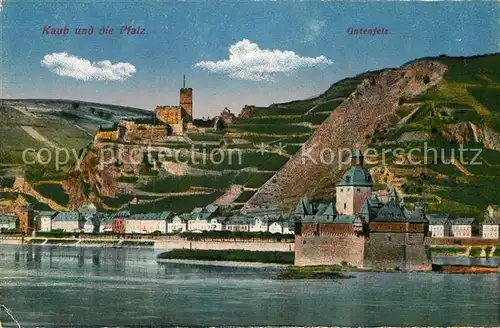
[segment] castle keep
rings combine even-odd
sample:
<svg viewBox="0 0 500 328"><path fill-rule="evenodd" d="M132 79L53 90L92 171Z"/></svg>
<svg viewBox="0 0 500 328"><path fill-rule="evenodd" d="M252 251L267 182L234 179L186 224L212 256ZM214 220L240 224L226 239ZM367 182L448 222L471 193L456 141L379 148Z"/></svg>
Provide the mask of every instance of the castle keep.
<svg viewBox="0 0 500 328"><path fill-rule="evenodd" d="M167 105L157 106L154 112L154 116L130 120L121 120L118 125L111 128L106 128L100 127L95 137L96 140L108 140L112 141L121 140L128 142L140 142L144 143L163 142L167 140L169 136L179 136L183 135L187 124L192 121L193 105L193 88L186 88L184 76L183 86L180 90L179 105L175 106Z"/></svg>
<svg viewBox="0 0 500 328"><path fill-rule="evenodd" d="M373 183L371 176L363 167L363 155L356 151L352 156L351 168L345 173L336 187L336 203L320 204L312 202L306 197L300 200L295 210L296 229L295 250L295 265L301 266L310 265L330 265L347 264L359 267L397 268L407 270L431 270L430 253L428 243L428 224L423 207L418 202L413 210L407 209L403 203L398 201L395 191L390 192L388 203L383 204L372 191Z"/></svg>

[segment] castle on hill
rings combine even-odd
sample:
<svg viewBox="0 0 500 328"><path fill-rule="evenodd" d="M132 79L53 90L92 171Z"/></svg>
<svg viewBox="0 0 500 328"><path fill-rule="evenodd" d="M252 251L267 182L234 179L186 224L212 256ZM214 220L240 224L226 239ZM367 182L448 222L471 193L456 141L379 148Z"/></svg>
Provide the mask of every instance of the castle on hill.
<svg viewBox="0 0 500 328"><path fill-rule="evenodd" d="M204 120L193 120L193 89L186 87L186 81L184 76L182 89L180 87L179 100L179 105L160 105L156 107L154 113L150 116L141 118L127 119L123 119L117 124L109 128L100 126L95 136L95 140L106 141L116 141L120 140L125 142L142 143L148 143L165 142L172 138L183 136L188 132L200 132L208 130L218 131L224 126L232 123L234 116L226 107L220 115L212 119Z"/></svg>
<svg viewBox="0 0 500 328"><path fill-rule="evenodd" d="M294 213L296 222L295 265L330 265L346 263L359 267L369 267L431 270L431 263L429 247L429 224L422 206L418 202L413 210L408 209L403 202L398 200L398 196L394 190L390 192L388 201L383 204L373 190L373 181L371 175L363 166L363 156L360 151L355 151L351 159L351 167L336 185L336 201L328 204L315 203L305 197L299 201Z"/></svg>

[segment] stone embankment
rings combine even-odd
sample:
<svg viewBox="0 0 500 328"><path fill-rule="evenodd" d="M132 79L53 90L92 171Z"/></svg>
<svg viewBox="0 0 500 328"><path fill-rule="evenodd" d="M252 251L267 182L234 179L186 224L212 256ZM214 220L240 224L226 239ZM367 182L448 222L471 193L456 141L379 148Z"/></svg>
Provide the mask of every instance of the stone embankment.
<svg viewBox="0 0 500 328"><path fill-rule="evenodd" d="M16 245L29 244L46 245L87 246L116 247L138 247L134 244L123 244L123 240L131 240L139 242L143 242L154 241L154 248L161 249L188 249L211 250L236 250L267 251L294 252L294 242L286 241L276 241L269 239L221 239L189 240L186 238L175 236L168 236L136 238L132 239L131 238L123 239L107 237L109 238L66 238L44 237L26 237L24 238L16 236L0 236L0 244L12 244ZM33 239L36 240L36 243L30 241Z"/></svg>

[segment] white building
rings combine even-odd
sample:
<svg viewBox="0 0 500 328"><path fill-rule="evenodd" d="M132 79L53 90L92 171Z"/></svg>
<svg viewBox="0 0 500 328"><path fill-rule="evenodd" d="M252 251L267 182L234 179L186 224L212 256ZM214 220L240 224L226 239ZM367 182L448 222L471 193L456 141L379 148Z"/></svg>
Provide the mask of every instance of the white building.
<svg viewBox="0 0 500 328"><path fill-rule="evenodd" d="M131 214L125 221L125 233L130 234L147 234L156 233L167 234L167 222L173 214L170 212L162 212L160 213L145 213Z"/></svg>
<svg viewBox="0 0 500 328"><path fill-rule="evenodd" d="M41 211L35 216L36 226L36 230L42 232L50 232L52 229L52 221L58 213L54 211Z"/></svg>
<svg viewBox="0 0 500 328"><path fill-rule="evenodd" d="M273 221L275 222L270 223L268 227L268 231L271 233L276 233L281 234L283 233L283 229L282 222L278 221Z"/></svg>
<svg viewBox="0 0 500 328"><path fill-rule="evenodd" d="M249 232L249 227L252 220L252 219L244 215L233 215L225 220L224 223L225 230L230 231L236 232L237 231L245 232Z"/></svg>
<svg viewBox="0 0 500 328"><path fill-rule="evenodd" d="M473 218L458 218L454 220L453 219L451 228L452 234L453 237L464 238L469 238L477 234L478 228L478 222Z"/></svg>
<svg viewBox="0 0 500 328"><path fill-rule="evenodd" d="M283 223L283 234L294 234L294 224L292 220L292 222L286 221L284 222Z"/></svg>
<svg viewBox="0 0 500 328"><path fill-rule="evenodd" d="M16 220L18 219L17 216L0 214L0 230L4 230L6 231L16 229Z"/></svg>
<svg viewBox="0 0 500 328"><path fill-rule="evenodd" d="M267 221L260 217L256 217L254 221L249 224L249 231L252 232L267 232L268 230L268 226Z"/></svg>
<svg viewBox="0 0 500 328"><path fill-rule="evenodd" d="M85 221L81 213L77 212L59 212L52 221L51 231L60 230L67 232L81 232L84 228Z"/></svg>
<svg viewBox="0 0 500 328"><path fill-rule="evenodd" d="M187 226L186 221L182 218L180 216L176 215L168 222L167 223L167 233L170 234L175 233L179 233L183 232L187 230Z"/></svg>
<svg viewBox="0 0 500 328"><path fill-rule="evenodd" d="M482 237L488 239L499 239L499 234L500 220L496 218L487 218L483 221L482 226Z"/></svg>
<svg viewBox="0 0 500 328"><path fill-rule="evenodd" d="M95 228L94 227L94 223L91 218L87 218L85 221L83 229L84 234L85 233L93 233Z"/></svg>
<svg viewBox="0 0 500 328"><path fill-rule="evenodd" d="M99 225L99 230L98 228L99 233L113 232L112 216L102 213L98 213L96 217L96 221L97 221Z"/></svg>
<svg viewBox="0 0 500 328"><path fill-rule="evenodd" d="M213 217L215 218L208 219L207 228L208 231L222 231L223 229L223 225L222 223L225 218L226 217Z"/></svg>
<svg viewBox="0 0 500 328"><path fill-rule="evenodd" d="M442 214L427 214L426 216L429 222L429 228L430 236L439 238L451 236L452 232L451 231L451 225L452 227L451 221L448 215Z"/></svg>

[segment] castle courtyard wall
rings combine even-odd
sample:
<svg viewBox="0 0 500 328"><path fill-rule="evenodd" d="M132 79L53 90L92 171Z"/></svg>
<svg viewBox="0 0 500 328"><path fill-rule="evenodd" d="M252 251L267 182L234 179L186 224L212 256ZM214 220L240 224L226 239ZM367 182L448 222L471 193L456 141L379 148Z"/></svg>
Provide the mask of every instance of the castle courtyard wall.
<svg viewBox="0 0 500 328"><path fill-rule="evenodd" d="M295 238L295 265L299 266L318 265L340 265L344 261L353 266L359 267L363 267L365 236L358 236L354 234L338 234L336 235L323 236L305 235L297 235Z"/></svg>

